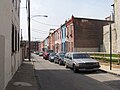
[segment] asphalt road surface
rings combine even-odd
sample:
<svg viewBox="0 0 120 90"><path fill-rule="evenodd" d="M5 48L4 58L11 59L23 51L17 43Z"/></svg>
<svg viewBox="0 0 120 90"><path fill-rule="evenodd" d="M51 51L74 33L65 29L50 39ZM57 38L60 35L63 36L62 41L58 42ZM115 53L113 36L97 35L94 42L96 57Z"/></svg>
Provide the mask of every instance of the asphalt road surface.
<svg viewBox="0 0 120 90"><path fill-rule="evenodd" d="M75 73L70 69L69 68L67 69L63 66L61 66L52 62L47 61L49 60L44 60L43 58L33 54L31 55L35 58L34 59L35 72L39 87L39 90L120 90L120 77L118 76L107 73L101 71L93 72L83 72Z"/></svg>

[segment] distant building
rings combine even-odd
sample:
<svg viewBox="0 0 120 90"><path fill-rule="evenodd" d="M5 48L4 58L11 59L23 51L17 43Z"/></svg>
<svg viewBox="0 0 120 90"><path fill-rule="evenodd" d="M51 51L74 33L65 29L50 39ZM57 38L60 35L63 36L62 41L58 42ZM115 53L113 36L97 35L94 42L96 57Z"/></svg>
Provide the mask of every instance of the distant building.
<svg viewBox="0 0 120 90"><path fill-rule="evenodd" d="M49 49L53 49L56 53L61 52L70 52L74 51L91 52L98 52L103 51L103 26L108 25L110 21L108 20L99 20L95 19L81 18L76 17L72 16L68 21L64 21L66 22L53 32L49 34L49 35L44 41L44 48Z"/></svg>
<svg viewBox="0 0 120 90"><path fill-rule="evenodd" d="M39 43L41 42L37 41L31 41L31 50L34 51L39 51Z"/></svg>
<svg viewBox="0 0 120 90"><path fill-rule="evenodd" d="M42 40L39 44L39 51L44 51L44 42Z"/></svg>
<svg viewBox="0 0 120 90"><path fill-rule="evenodd" d="M67 52L76 51L92 52L96 52L101 51L103 43L103 26L108 25L109 23L109 21L103 20L92 19L84 18L79 18L72 16L72 18L71 19L67 21L66 25L67 29L66 38L67 36L66 43L67 41L66 49L67 47Z"/></svg>
<svg viewBox="0 0 120 90"><path fill-rule="evenodd" d="M49 36L45 38L44 43L44 50L50 49L49 42Z"/></svg>
<svg viewBox="0 0 120 90"><path fill-rule="evenodd" d="M49 44L50 48L48 49L55 50L55 39L54 41L55 37L54 39L54 33L55 29L50 29L49 36Z"/></svg>
<svg viewBox="0 0 120 90"><path fill-rule="evenodd" d="M54 32L55 36L54 39L55 37L55 51L56 53L61 52L61 28L59 28Z"/></svg>

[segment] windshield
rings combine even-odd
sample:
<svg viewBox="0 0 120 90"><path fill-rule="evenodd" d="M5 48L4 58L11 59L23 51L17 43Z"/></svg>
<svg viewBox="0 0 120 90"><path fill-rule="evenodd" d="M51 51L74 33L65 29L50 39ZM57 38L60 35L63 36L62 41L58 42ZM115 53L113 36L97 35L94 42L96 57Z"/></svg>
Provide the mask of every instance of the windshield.
<svg viewBox="0 0 120 90"><path fill-rule="evenodd" d="M85 58L89 58L91 57L87 54L73 54L73 59Z"/></svg>
<svg viewBox="0 0 120 90"><path fill-rule="evenodd" d="M66 55L64 54L60 54L60 58L61 56L62 58Z"/></svg>
<svg viewBox="0 0 120 90"><path fill-rule="evenodd" d="M50 53L50 56L55 56L57 54L55 53Z"/></svg>

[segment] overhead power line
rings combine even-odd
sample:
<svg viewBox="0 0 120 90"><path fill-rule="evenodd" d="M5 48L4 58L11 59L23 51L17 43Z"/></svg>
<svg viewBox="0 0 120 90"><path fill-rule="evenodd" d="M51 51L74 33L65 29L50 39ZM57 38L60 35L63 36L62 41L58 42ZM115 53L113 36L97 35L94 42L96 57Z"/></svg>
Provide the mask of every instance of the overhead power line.
<svg viewBox="0 0 120 90"><path fill-rule="evenodd" d="M49 31L37 29L36 28L32 28L30 29L35 30L41 32L49 32Z"/></svg>
<svg viewBox="0 0 120 90"><path fill-rule="evenodd" d="M49 34L47 33L41 32L33 30L31 31L42 34Z"/></svg>
<svg viewBox="0 0 120 90"><path fill-rule="evenodd" d="M31 19L34 21L41 24L49 26L59 27L59 25L48 24L40 22L34 19Z"/></svg>
<svg viewBox="0 0 120 90"><path fill-rule="evenodd" d="M32 37L32 39L39 40L37 39L41 40L44 40L44 38L42 38Z"/></svg>

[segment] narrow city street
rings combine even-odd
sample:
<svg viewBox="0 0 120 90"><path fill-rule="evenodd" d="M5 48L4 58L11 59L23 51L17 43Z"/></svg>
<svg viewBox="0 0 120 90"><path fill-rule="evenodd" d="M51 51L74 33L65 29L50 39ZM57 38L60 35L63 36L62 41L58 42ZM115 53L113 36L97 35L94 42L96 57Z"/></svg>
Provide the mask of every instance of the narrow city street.
<svg viewBox="0 0 120 90"><path fill-rule="evenodd" d="M49 60L44 60L43 58L38 56L39 55L32 54L34 62L36 78L38 82L39 88L39 90L119 90L120 88L120 77L118 76L107 73L101 71L93 72L83 72L75 73L70 69L69 68L67 69L63 66L61 66L52 62L47 61Z"/></svg>

